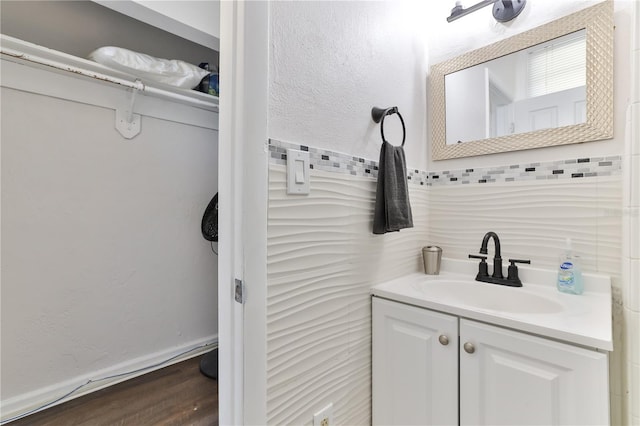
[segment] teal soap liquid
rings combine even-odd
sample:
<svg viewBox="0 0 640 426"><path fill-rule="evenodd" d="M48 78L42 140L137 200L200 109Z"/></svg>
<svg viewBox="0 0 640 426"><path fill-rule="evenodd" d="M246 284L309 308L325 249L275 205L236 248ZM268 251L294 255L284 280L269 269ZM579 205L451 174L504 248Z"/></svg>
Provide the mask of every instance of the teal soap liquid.
<svg viewBox="0 0 640 426"><path fill-rule="evenodd" d="M562 262L558 272L557 287L559 291L571 294L582 294L584 290L584 286L583 279L579 263L575 257L567 257Z"/></svg>

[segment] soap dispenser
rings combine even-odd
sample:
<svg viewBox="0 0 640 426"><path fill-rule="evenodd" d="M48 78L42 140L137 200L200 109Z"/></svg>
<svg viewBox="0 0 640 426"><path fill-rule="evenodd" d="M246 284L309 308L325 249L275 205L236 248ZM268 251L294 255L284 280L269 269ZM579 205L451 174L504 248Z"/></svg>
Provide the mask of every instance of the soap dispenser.
<svg viewBox="0 0 640 426"><path fill-rule="evenodd" d="M557 287L559 291L571 294L583 294L584 288L579 257L573 253L571 239L567 237L565 245L565 253L560 258L560 265L557 278Z"/></svg>

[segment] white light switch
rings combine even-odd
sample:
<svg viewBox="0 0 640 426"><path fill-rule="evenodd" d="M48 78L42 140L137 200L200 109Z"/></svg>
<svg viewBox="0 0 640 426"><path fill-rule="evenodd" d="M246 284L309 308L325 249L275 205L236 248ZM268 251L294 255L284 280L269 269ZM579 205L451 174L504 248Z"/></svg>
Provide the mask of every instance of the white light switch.
<svg viewBox="0 0 640 426"><path fill-rule="evenodd" d="M296 159L295 162L295 183L298 184L303 184L305 183L304 170L304 161Z"/></svg>
<svg viewBox="0 0 640 426"><path fill-rule="evenodd" d="M309 194L309 168L310 160L308 152L289 149L287 151L287 194Z"/></svg>

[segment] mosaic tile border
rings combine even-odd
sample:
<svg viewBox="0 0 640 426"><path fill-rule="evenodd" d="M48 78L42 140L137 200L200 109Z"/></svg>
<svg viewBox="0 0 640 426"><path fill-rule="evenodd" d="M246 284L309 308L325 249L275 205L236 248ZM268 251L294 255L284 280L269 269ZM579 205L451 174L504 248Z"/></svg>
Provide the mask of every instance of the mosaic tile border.
<svg viewBox="0 0 640 426"><path fill-rule="evenodd" d="M319 170L349 174L356 176L372 177L377 179L378 165L377 161L351 156L345 154L302 145L289 143L270 139L269 142L270 162L277 164L286 165L286 155L287 149L294 149L309 152L310 158L310 167L315 170Z"/></svg>
<svg viewBox="0 0 640 426"><path fill-rule="evenodd" d="M523 181L575 179L599 176L621 175L622 156L606 156L563 160L548 162L538 162L491 167L432 172L411 169L407 169L407 178L412 184L430 186L474 184ZM321 170L377 179L378 169L378 162L376 161L327 150L270 139L268 145L271 163L276 164L286 165L286 149L293 149L310 152L310 167L315 170Z"/></svg>

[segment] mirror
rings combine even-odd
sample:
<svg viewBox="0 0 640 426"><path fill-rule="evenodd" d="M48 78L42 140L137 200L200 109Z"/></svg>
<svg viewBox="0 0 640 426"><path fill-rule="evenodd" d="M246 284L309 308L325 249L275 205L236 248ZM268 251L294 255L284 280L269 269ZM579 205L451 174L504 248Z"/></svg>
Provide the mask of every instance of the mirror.
<svg viewBox="0 0 640 426"><path fill-rule="evenodd" d="M449 74L445 78L446 145L454 144L582 123L586 122L586 32L585 29Z"/></svg>
<svg viewBox="0 0 640 426"><path fill-rule="evenodd" d="M431 121L433 159L438 160L606 139L613 137L613 26L612 1L606 1L550 23L431 67Z"/></svg>

